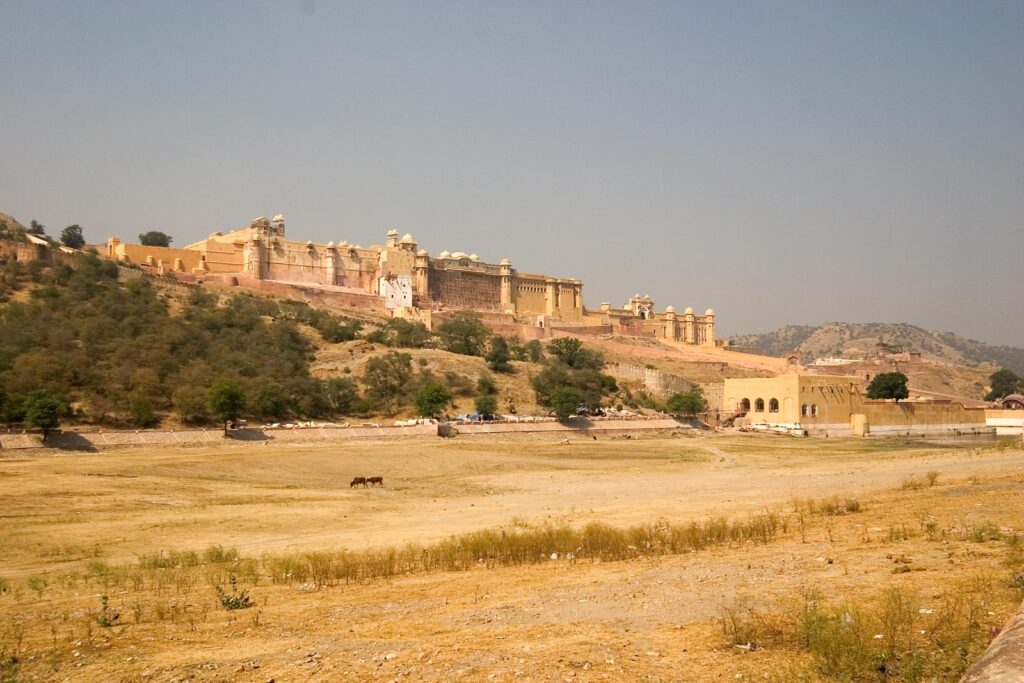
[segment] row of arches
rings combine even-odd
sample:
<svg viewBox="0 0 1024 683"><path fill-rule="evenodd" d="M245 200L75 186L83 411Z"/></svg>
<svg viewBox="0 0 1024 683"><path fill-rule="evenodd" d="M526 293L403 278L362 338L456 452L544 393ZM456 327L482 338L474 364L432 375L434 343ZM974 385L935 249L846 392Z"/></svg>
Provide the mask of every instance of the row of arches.
<svg viewBox="0 0 1024 683"><path fill-rule="evenodd" d="M761 413L766 412L766 404L764 399L760 398L755 399L752 405L750 398L743 398L738 407L740 412L748 413L752 412L757 413ZM803 404L801 407L801 416L808 417L816 417L818 414L818 406L814 403L810 404ZM767 412L772 413L779 413L779 401L775 398L770 398L767 403Z"/></svg>
<svg viewBox="0 0 1024 683"><path fill-rule="evenodd" d="M761 398L757 398L753 404L753 412L765 412L765 401ZM775 398L771 398L768 403L768 412L779 413L779 401ZM740 410L743 412L751 412L751 400L745 397L740 403Z"/></svg>

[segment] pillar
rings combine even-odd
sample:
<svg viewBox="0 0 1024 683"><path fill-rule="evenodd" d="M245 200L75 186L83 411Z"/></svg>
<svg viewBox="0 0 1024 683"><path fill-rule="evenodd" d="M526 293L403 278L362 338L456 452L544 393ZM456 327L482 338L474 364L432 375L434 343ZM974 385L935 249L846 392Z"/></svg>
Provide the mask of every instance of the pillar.
<svg viewBox="0 0 1024 683"><path fill-rule="evenodd" d="M510 260L506 258L501 261L499 268L501 281L500 284L500 301L502 308L506 311L511 311L513 308L512 275L512 269Z"/></svg>
<svg viewBox="0 0 1024 683"><path fill-rule="evenodd" d="M338 257L334 243L332 241L328 243L325 255L325 267L324 276L325 284L332 285L337 284L337 265Z"/></svg>
<svg viewBox="0 0 1024 683"><path fill-rule="evenodd" d="M243 249L243 272L247 277L258 280L263 279L263 265L264 258L263 251L263 245L258 235L253 234ZM205 269L205 255L204 253L200 267Z"/></svg>
<svg viewBox="0 0 1024 683"><path fill-rule="evenodd" d="M416 255L413 276L413 281L414 293L425 298L429 297L429 256L427 250L420 250Z"/></svg>
<svg viewBox="0 0 1024 683"><path fill-rule="evenodd" d="M676 314L673 308L671 306L666 310L665 319L665 338L674 341L677 339Z"/></svg>

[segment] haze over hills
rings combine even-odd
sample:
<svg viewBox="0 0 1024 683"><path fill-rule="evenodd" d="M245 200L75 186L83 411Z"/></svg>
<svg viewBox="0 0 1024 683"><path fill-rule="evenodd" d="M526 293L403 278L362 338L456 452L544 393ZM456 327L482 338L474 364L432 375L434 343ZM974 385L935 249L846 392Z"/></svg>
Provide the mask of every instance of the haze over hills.
<svg viewBox="0 0 1024 683"><path fill-rule="evenodd" d="M936 332L906 323L854 323L830 322L817 326L789 325L770 332L732 336L733 344L759 347L767 355L781 356L794 351L799 352L806 363L822 357L858 358L874 353L877 342L901 346L904 351L918 351L927 357L958 364L973 365L988 363L1024 374L1024 349L1008 346L996 346L963 337L951 332Z"/></svg>

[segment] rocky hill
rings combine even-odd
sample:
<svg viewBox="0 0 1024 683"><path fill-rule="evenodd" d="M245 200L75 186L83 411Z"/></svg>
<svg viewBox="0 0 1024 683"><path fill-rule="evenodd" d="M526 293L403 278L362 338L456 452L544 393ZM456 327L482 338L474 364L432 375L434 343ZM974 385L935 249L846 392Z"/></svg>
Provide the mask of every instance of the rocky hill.
<svg viewBox="0 0 1024 683"><path fill-rule="evenodd" d="M26 228L10 215L0 212L0 239L23 241L26 233Z"/></svg>
<svg viewBox="0 0 1024 683"><path fill-rule="evenodd" d="M831 322L818 326L786 326L772 332L734 336L732 342L739 345L760 347L765 354L780 356L795 350L807 361L823 357L862 358L874 353L879 342L905 351L919 351L927 358L963 365L974 366L986 363L1024 373L1024 349L1007 346L995 346L966 338L951 332L939 332L904 323L851 323Z"/></svg>

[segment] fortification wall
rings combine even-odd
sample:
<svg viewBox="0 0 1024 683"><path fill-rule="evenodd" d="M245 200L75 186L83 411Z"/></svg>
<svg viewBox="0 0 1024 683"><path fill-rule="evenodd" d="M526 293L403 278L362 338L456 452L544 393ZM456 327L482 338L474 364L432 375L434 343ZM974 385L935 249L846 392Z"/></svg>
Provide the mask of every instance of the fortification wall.
<svg viewBox="0 0 1024 683"><path fill-rule="evenodd" d="M679 376L656 369L640 365L621 363L608 363L605 368L605 372L618 379L642 382L646 389L662 396L668 396L675 393L689 391L692 383Z"/></svg>
<svg viewBox="0 0 1024 683"><path fill-rule="evenodd" d="M240 273L243 268L243 252L242 245L231 242L220 242L212 240L207 240L204 247L207 267L211 273Z"/></svg>
<svg viewBox="0 0 1024 683"><path fill-rule="evenodd" d="M242 277L237 277L237 284L241 286L278 294L289 298L304 300L308 302L323 302L336 305L345 308L363 309L374 313L385 314L385 305L379 296L354 292L343 292L312 286L307 287L265 280L258 280Z"/></svg>
<svg viewBox="0 0 1024 683"><path fill-rule="evenodd" d="M611 325L572 325L574 326L563 325L556 322L550 329L552 336L590 336L594 337L613 334Z"/></svg>
<svg viewBox="0 0 1024 683"><path fill-rule="evenodd" d="M135 244L120 244L115 247L114 256L118 258L123 257L129 262L135 264L147 264L147 257L152 257L154 261L163 260L165 268L169 270L173 268L176 259L181 259L186 272L191 272L193 268L198 267L200 262L200 252L188 249L167 247L152 247Z"/></svg>
<svg viewBox="0 0 1024 683"><path fill-rule="evenodd" d="M287 241L278 241L276 245L266 249L266 260L264 266L264 277L271 280L278 280L319 284L335 284L334 278L328 276L325 254L315 248L309 248L306 244Z"/></svg>
<svg viewBox="0 0 1024 683"><path fill-rule="evenodd" d="M501 310L500 278L492 275L461 270L445 270L432 268L429 274L429 297L434 301L449 307L483 310Z"/></svg>
<svg viewBox="0 0 1024 683"><path fill-rule="evenodd" d="M513 281L512 288L513 298L518 314L532 314L542 315L547 313L546 292L547 287L543 278L516 277Z"/></svg>
<svg viewBox="0 0 1024 683"><path fill-rule="evenodd" d="M710 410L717 412L723 404L724 400L724 382L707 382L700 384L704 396Z"/></svg>

